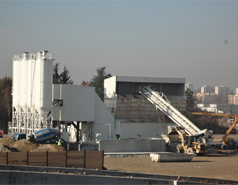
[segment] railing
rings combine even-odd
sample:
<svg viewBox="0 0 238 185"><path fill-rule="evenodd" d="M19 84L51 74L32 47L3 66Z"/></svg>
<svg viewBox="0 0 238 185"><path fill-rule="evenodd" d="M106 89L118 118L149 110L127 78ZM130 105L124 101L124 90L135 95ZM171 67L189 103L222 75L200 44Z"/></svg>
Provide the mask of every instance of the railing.
<svg viewBox="0 0 238 185"><path fill-rule="evenodd" d="M19 61L23 59L24 58L26 58L26 60L34 59L36 60L40 58L44 58L48 60L51 60L52 58L52 54L44 54L46 55L40 54L35 54L29 53L31 54L26 54L14 55L13 57L13 61Z"/></svg>
<svg viewBox="0 0 238 185"><path fill-rule="evenodd" d="M194 135L202 133L200 132L202 131L184 116L176 109L169 103L167 99L163 99L165 98L160 94L154 91L148 87L142 87L140 93L146 98L160 110L164 113L172 120L178 125L183 127L186 131L189 134Z"/></svg>

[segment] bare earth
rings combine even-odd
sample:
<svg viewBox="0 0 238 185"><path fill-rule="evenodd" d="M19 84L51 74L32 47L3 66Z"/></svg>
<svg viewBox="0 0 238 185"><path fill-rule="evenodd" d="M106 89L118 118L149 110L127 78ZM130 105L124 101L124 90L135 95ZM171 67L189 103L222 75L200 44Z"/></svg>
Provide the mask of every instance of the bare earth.
<svg viewBox="0 0 238 185"><path fill-rule="evenodd" d="M150 157L134 157L114 158L104 157L104 166L108 169L112 170L116 170L126 172L145 173L152 174L156 174L182 176L187 176L207 178L211 178L227 180L231 180L238 181L238 155L231 156L227 155L210 155L206 156L193 157L192 162L170 162L156 163L151 161Z"/></svg>
<svg viewBox="0 0 238 185"><path fill-rule="evenodd" d="M189 176L196 177L209 178L238 181L238 151L223 151L226 152L231 152L232 155L218 154L213 154L217 152L211 152L205 156L197 156L193 158L192 162L168 162L158 163L152 162L149 157L134 157L114 158L104 157L104 165L107 169L128 172L156 174L182 176ZM214 144L221 140L223 135L214 135ZM228 137L235 138L233 139L238 139L238 135L229 135Z"/></svg>

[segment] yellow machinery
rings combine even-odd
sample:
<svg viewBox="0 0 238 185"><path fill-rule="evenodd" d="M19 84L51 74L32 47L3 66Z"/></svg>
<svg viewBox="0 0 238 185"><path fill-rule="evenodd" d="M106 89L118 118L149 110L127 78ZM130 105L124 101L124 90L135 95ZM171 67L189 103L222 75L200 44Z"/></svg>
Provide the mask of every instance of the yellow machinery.
<svg viewBox="0 0 238 185"><path fill-rule="evenodd" d="M223 149L234 148L236 147L234 141L234 139L232 138L227 138L227 137L230 133L232 130L236 125L238 121L238 115L233 114L229 114L213 113L197 112L192 112L193 115L200 115L215 116L232 117L234 117L234 121L232 125L230 127L225 134L222 139L222 144L223 144L221 148Z"/></svg>
<svg viewBox="0 0 238 185"><path fill-rule="evenodd" d="M161 135L166 142L166 150L171 152L182 153L191 154L204 155L207 151L208 153L208 149L206 145L202 140L205 136L202 136L198 134L196 135L187 135L184 128L177 126L168 126L168 134L166 135Z"/></svg>
<svg viewBox="0 0 238 185"><path fill-rule="evenodd" d="M208 152L208 150L204 143L200 143L200 141L198 141L198 137L196 136L190 135L186 135L184 130L179 127L175 127L175 129L180 136L181 140L181 144L177 145L176 150L178 151L176 152L181 152L189 154L192 154L203 155Z"/></svg>

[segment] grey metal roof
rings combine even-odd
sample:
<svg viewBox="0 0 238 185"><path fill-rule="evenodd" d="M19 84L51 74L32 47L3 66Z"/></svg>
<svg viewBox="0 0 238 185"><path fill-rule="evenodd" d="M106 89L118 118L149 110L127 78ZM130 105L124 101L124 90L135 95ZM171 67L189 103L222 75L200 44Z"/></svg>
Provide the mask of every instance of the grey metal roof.
<svg viewBox="0 0 238 185"><path fill-rule="evenodd" d="M185 78L173 78L157 77L143 77L127 76L116 76L116 81L119 82L130 82L147 83L185 83Z"/></svg>
<svg viewBox="0 0 238 185"><path fill-rule="evenodd" d="M116 119L116 122L127 123L159 123L161 122L157 119Z"/></svg>

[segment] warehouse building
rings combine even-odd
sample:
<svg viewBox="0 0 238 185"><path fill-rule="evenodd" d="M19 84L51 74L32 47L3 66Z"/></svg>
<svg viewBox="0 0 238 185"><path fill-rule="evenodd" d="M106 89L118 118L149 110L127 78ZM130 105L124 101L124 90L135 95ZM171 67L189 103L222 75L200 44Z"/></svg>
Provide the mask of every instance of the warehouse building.
<svg viewBox="0 0 238 185"><path fill-rule="evenodd" d="M149 77L140 77L118 76L114 76L105 80L104 81L104 102L106 106L115 117L116 120L113 126L114 130L113 129L114 136L117 136L121 138L161 138L161 134L167 134L167 126L176 124L158 110L156 110L155 106L152 104L140 94L140 88L144 86L148 86L155 91L163 92L165 96L174 107L181 112L186 111L186 99L184 90L185 88L185 78L171 78Z"/></svg>

